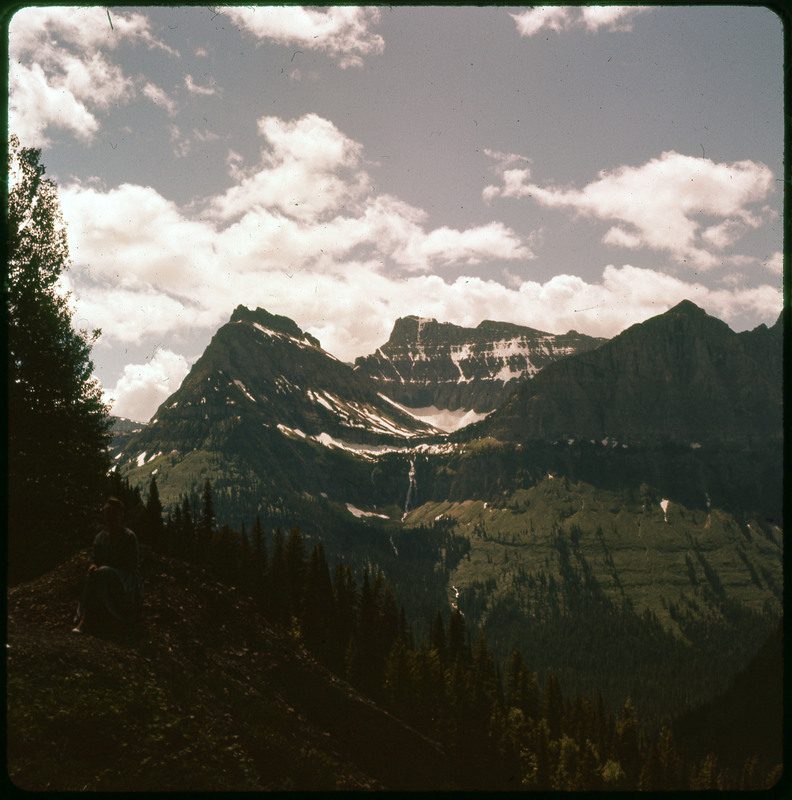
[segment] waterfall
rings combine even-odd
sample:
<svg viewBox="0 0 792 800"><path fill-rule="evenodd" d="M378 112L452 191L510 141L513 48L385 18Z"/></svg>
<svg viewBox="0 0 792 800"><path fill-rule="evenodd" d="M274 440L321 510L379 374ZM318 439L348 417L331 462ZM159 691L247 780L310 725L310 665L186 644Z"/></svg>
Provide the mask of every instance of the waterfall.
<svg viewBox="0 0 792 800"><path fill-rule="evenodd" d="M417 488L417 483L415 479L415 464L414 459L410 459L410 464L409 475L408 473L409 482L402 520L405 518L410 508L410 503L414 492Z"/></svg>

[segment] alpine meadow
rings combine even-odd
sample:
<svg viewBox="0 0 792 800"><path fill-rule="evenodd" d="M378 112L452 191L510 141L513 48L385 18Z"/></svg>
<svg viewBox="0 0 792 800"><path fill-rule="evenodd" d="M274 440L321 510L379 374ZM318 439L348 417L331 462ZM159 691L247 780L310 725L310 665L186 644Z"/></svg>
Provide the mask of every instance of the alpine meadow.
<svg viewBox="0 0 792 800"><path fill-rule="evenodd" d="M7 762L10 791L730 791L788 793L784 753L785 375L783 89L784 13L768 7L564 6L532 7L33 7L8 10L9 115L5 300L8 359ZM126 569L144 589L134 616L118 614ZM121 566L120 541L136 550Z"/></svg>

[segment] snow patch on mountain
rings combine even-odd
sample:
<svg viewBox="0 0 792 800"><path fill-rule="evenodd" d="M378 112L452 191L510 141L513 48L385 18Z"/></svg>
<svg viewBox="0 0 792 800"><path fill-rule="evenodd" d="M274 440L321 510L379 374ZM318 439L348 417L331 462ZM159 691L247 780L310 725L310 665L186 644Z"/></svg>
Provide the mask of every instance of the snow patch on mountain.
<svg viewBox="0 0 792 800"><path fill-rule="evenodd" d="M254 402L256 402L255 398L252 396L243 383L240 380L236 379L233 382L248 398Z"/></svg>
<svg viewBox="0 0 792 800"><path fill-rule="evenodd" d="M268 337L288 341L302 348L314 348L314 345L304 340L292 336L283 332L277 331L267 328L259 323L253 323L253 327Z"/></svg>
<svg viewBox="0 0 792 800"><path fill-rule="evenodd" d="M405 438L412 438L432 432L426 431L421 433L408 429L394 420L380 414L371 406L353 401L345 401L327 391L316 392L310 389L305 392L312 402L323 407L338 417L343 425L352 428L365 428L373 432L399 436Z"/></svg>
<svg viewBox="0 0 792 800"><path fill-rule="evenodd" d="M385 519L389 519L388 515L372 512L364 511L355 507L352 504L348 503L346 505L347 510L354 516L358 518L369 517L373 517Z"/></svg>
<svg viewBox="0 0 792 800"><path fill-rule="evenodd" d="M405 413L446 433L452 432L469 424L480 421L486 417L488 413L478 413L472 410L464 409L459 409L452 411L432 406L417 408L405 406L393 400L382 393L378 393L381 398Z"/></svg>

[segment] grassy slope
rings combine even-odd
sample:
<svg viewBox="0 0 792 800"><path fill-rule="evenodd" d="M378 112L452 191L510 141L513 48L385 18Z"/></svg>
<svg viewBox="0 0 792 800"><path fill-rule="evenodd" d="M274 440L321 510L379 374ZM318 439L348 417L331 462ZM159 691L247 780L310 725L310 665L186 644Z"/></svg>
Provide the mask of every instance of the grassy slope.
<svg viewBox="0 0 792 800"><path fill-rule="evenodd" d="M46 576L8 591L8 772L13 783L27 790L250 790L386 788L393 789L455 788L450 762L436 746L357 694L349 686L316 664L300 647L274 633L249 599L215 581L200 569L144 551L147 592L144 620L136 631L101 638L70 633L70 623L88 555L84 552Z"/></svg>
<svg viewBox="0 0 792 800"><path fill-rule="evenodd" d="M475 582L494 577L497 585L492 594L493 600L515 590L513 581L518 574L544 572L558 576L559 562L557 535L559 528L570 542L572 562L580 569L586 564L605 595L618 604L627 598L636 612L653 611L669 630L679 633L679 627L669 613L669 605L701 605L711 583L708 571L728 597L760 613L766 606L780 612L782 576L782 535L779 529L749 521L743 527L728 512L691 510L669 502L665 514L658 498L603 491L583 483L571 484L549 477L532 488L516 491L497 508L480 501L428 503L408 514L406 524L427 523L441 515L456 521L458 533L469 535L472 550L451 575L451 583L460 591ZM575 545L568 535L576 526L581 531Z"/></svg>
<svg viewBox="0 0 792 800"><path fill-rule="evenodd" d="M467 534L471 548L448 575L448 600L457 602L472 629L482 624L495 657L503 660L517 646L542 681L550 671L560 679L564 692L592 697L601 692L607 708L615 714L631 696L648 727L657 728L688 708L704 703L726 688L780 618L782 595L782 533L764 521L739 521L723 511L692 510L670 502L665 513L651 492L610 492L549 477L532 487L504 496L497 507L480 501L425 504L407 516L407 524L424 523L442 515L455 521L455 532Z"/></svg>

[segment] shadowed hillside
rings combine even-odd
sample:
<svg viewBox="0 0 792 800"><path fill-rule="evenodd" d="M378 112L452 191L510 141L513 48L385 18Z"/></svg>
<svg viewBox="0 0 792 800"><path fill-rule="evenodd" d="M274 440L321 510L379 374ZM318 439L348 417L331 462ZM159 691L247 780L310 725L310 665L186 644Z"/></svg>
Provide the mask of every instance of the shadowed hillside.
<svg viewBox="0 0 792 800"><path fill-rule="evenodd" d="M272 629L249 598L221 584L199 568L144 550L144 571L147 587L144 618L136 630L103 638L70 633L71 621L88 556L85 551L41 578L8 591L8 770L12 782L25 790L293 790L455 788L451 761L436 745L374 705L314 661L304 650Z"/></svg>

